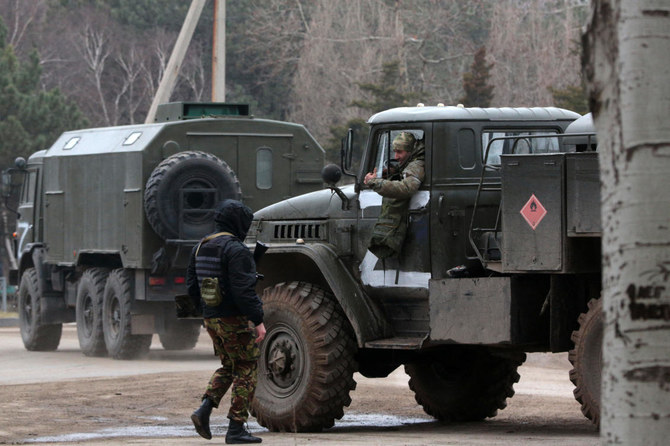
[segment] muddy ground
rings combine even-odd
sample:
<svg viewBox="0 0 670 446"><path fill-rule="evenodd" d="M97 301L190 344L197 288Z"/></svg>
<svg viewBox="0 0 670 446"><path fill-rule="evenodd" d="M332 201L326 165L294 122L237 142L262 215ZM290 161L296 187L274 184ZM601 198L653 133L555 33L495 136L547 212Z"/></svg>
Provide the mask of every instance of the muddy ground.
<svg viewBox="0 0 670 446"><path fill-rule="evenodd" d="M18 328L0 328L0 444L175 444L223 444L225 433L225 410L215 411L212 422L215 437L210 443L198 437L190 425L189 415L197 406L203 389L217 363L205 332L194 350L185 352L164 352L155 338L148 358L132 361L118 361L106 358L87 358L80 353L74 327L67 325L58 351L43 353L24 351ZM352 403L335 427L318 434L271 433L250 420L250 430L264 439L264 444L291 445L345 444L350 445L553 445L574 446L599 444L598 433L582 415L578 403L572 398L572 385L568 379L569 363L565 354L532 354L520 369L521 381L515 386L516 395L508 401L508 407L495 418L479 423L441 424L425 414L415 402L402 367L385 379L368 379L356 374L357 388L352 394Z"/></svg>

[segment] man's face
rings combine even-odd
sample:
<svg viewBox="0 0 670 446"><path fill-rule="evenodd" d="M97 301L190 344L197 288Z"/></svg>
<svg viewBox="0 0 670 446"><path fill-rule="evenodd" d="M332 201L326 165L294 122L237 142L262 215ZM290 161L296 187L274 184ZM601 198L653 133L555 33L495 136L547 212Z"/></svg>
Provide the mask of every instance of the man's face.
<svg viewBox="0 0 670 446"><path fill-rule="evenodd" d="M398 161L399 164L402 164L409 158L410 154L409 152L399 148L394 148L393 150L394 154L394 158Z"/></svg>

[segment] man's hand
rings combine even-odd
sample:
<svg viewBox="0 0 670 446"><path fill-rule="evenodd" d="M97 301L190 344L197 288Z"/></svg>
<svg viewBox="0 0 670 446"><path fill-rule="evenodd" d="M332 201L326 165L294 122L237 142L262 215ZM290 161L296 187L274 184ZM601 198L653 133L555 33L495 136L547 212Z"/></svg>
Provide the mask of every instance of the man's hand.
<svg viewBox="0 0 670 446"><path fill-rule="evenodd" d="M364 179L364 184L366 184L372 179L376 178L377 174L377 168L375 167L372 172L371 172L367 174L366 175Z"/></svg>
<svg viewBox="0 0 670 446"><path fill-rule="evenodd" d="M265 337L266 333L266 330L263 322L255 327L256 333L257 336L255 341L256 343L260 343Z"/></svg>

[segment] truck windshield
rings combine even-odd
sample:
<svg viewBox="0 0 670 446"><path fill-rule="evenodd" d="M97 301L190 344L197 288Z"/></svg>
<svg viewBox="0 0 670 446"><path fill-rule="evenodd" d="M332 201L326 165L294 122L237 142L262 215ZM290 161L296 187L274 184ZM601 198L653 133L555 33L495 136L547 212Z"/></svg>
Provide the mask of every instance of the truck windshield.
<svg viewBox="0 0 670 446"><path fill-rule="evenodd" d="M37 172L31 169L25 177L21 192L20 199L20 204L23 205L32 204L34 201L37 176Z"/></svg>
<svg viewBox="0 0 670 446"><path fill-rule="evenodd" d="M521 131L517 130L503 131L505 130L485 131L482 132L482 158L487 164L500 165L500 154L518 154L541 153L554 153L560 151L560 146L557 138L553 137L539 138L523 138L523 136L531 135L556 134L557 130L552 129L543 130ZM487 146L493 139L488 154L488 159L485 159ZM516 138L501 139L493 140L501 137L514 137Z"/></svg>

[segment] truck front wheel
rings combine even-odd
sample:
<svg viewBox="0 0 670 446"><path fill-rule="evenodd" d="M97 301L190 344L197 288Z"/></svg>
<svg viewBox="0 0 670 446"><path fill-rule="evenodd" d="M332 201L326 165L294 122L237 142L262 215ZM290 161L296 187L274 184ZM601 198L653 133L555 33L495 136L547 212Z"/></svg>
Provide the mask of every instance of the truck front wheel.
<svg viewBox="0 0 670 446"><path fill-rule="evenodd" d="M107 277L108 271L100 268L90 268L85 271L79 281L76 300L76 317L77 333L80 347L83 353L87 356L104 356L107 352L104 339L102 317L103 296L105 284Z"/></svg>
<svg viewBox="0 0 670 446"><path fill-rule="evenodd" d="M519 381L517 369L525 360L525 353L511 352L499 356L485 348L462 347L455 346L405 365L405 371L410 377L409 386L414 392L417 403L421 405L426 413L442 421L476 421L495 416L498 409L506 408L506 399L514 395L513 384Z"/></svg>
<svg viewBox="0 0 670 446"><path fill-rule="evenodd" d="M27 268L22 276L19 291L18 301L19 319L20 331L25 348L30 351L52 351L56 350L60 342L62 331L62 324L46 324L42 323L41 306L38 278L35 268Z"/></svg>
<svg viewBox="0 0 670 446"><path fill-rule="evenodd" d="M570 379L575 384L574 395L576 400L581 403L581 412L597 426L599 426L600 417L602 358L602 349L604 325L604 317L602 305L602 298L589 300L588 311L579 316L579 329L573 332L572 337L575 347L569 353L569 359L574 368L570 371Z"/></svg>
<svg viewBox="0 0 670 446"><path fill-rule="evenodd" d="M133 335L131 331L131 308L133 299L132 282L130 272L124 269L114 269L108 276L103 295L103 329L106 348L110 356L116 359L132 359L144 355L149 351L152 335Z"/></svg>
<svg viewBox="0 0 670 446"><path fill-rule="evenodd" d="M352 328L332 295L319 287L308 283L294 282L290 284L281 283L263 292L264 322L267 330L266 337L261 346L256 394L252 402L251 411L261 425L272 431L311 432L334 426L334 420L343 417L343 408L351 403L349 392L357 386L352 376L357 367L354 358L356 347Z"/></svg>

